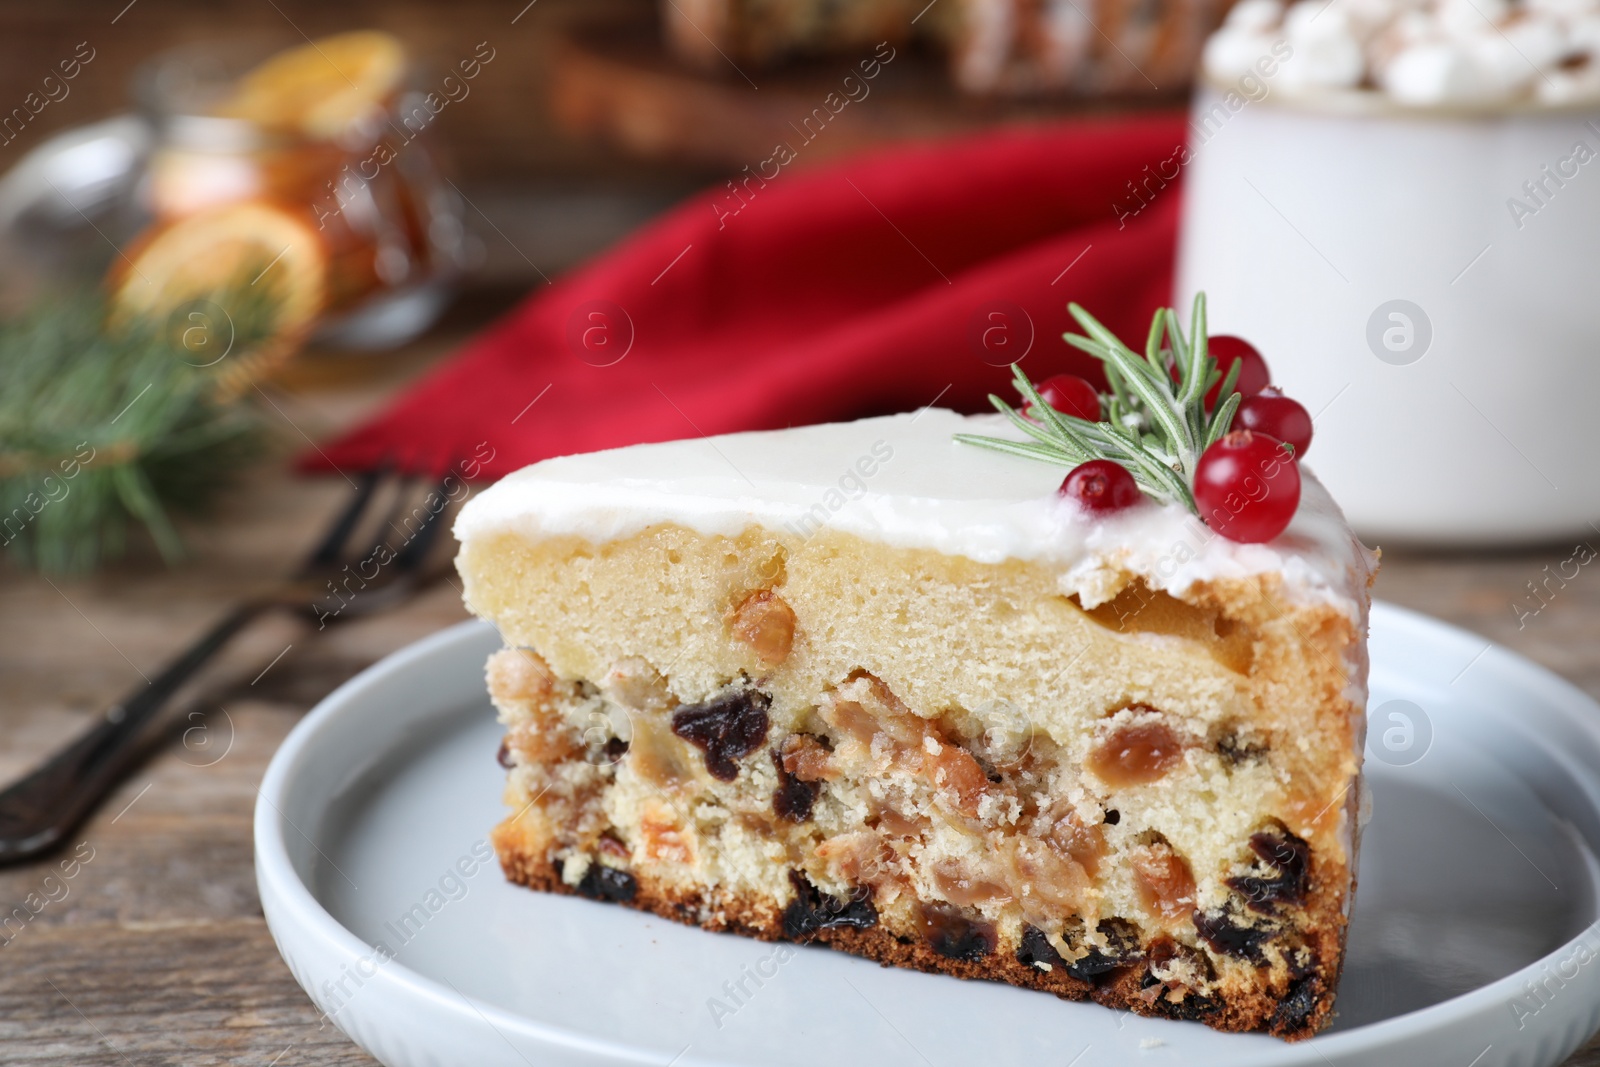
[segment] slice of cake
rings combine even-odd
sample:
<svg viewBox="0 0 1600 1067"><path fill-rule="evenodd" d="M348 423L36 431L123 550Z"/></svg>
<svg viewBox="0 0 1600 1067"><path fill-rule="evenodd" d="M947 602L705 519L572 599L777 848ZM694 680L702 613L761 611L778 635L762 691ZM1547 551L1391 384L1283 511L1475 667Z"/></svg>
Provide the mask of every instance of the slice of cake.
<svg viewBox="0 0 1600 1067"><path fill-rule="evenodd" d="M1354 884L1365 702L1367 591L1375 566L1321 486L1295 462L1310 436L1304 409L1271 391L1254 350L1211 339L1232 363L1222 382L1199 319L1188 340L1169 317L1139 357L1083 315L1092 336L1074 341L1106 361L1106 383L1058 377L1037 390L1018 373L1024 408L976 418L938 409L848 423L648 445L545 461L511 475L467 504L457 524L466 599L506 640L488 664L489 689L506 728L509 815L492 837L508 877L531 887L627 905L712 930L825 944L896 966L1001 981L1147 1014L1302 1039L1330 1020Z"/></svg>

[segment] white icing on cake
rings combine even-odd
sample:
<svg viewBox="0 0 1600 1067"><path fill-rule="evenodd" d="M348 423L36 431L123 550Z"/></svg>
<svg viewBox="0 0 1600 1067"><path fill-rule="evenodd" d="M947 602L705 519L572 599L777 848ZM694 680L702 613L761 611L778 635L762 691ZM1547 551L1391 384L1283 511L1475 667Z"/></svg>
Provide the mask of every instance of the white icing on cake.
<svg viewBox="0 0 1600 1067"><path fill-rule="evenodd" d="M1146 502L1111 518L1092 518L1056 493L1066 469L955 442L954 433L1022 437L999 415L965 416L939 408L913 413L857 421L644 445L546 460L511 474L465 504L454 527L461 542L507 530L531 539L572 534L597 544L629 537L657 524L676 524L703 533L733 536L754 525L807 538L823 527L896 547L928 549L992 564L1015 558L1056 568L1061 590L1091 608L1115 595L1127 574L1139 575L1151 586L1180 595L1198 581L1272 573L1281 574L1286 594L1299 601L1330 603L1360 620L1374 558L1354 537L1327 491L1304 469L1301 504L1288 530L1268 545L1238 544L1216 535L1183 507Z"/></svg>

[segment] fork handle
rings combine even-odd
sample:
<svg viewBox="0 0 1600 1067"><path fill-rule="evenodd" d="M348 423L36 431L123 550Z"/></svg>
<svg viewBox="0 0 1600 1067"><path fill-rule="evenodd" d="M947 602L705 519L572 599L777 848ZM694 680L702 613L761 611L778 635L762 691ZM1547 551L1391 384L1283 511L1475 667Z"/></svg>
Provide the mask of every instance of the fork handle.
<svg viewBox="0 0 1600 1067"><path fill-rule="evenodd" d="M250 601L235 608L148 683L130 692L124 700L107 709L97 722L37 769L0 792L0 865L26 859L55 848L122 779L142 753L148 728L174 695L241 630L272 604L267 601Z"/></svg>

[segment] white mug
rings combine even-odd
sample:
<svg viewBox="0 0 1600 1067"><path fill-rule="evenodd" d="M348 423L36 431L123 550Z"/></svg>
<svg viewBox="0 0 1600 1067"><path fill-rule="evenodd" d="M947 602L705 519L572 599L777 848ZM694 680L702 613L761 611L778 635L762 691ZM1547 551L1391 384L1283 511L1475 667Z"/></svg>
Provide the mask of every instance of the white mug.
<svg viewBox="0 0 1600 1067"><path fill-rule="evenodd" d="M1212 333L1239 334L1260 348L1277 384L1314 414L1316 431L1306 461L1341 503L1355 528L1368 540L1477 547L1597 535L1600 518L1600 109L1509 108L1469 113L1398 108L1373 94L1349 94L1316 107L1271 96L1253 102L1204 87L1196 97L1178 260L1178 308L1205 290Z"/></svg>

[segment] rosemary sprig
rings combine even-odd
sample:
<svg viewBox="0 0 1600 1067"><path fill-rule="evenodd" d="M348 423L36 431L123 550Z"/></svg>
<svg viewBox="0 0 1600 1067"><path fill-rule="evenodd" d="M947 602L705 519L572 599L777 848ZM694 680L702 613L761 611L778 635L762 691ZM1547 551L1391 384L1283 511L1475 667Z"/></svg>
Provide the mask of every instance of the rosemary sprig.
<svg viewBox="0 0 1600 1067"><path fill-rule="evenodd" d="M1179 503L1198 515L1192 491L1196 466L1204 449L1228 432L1241 398L1234 388L1240 367L1236 361L1224 378L1208 349L1205 295L1195 297L1187 335L1173 309L1158 309L1153 317L1142 355L1135 352L1078 304L1068 306L1084 335L1066 334L1063 340L1101 361L1111 393L1102 400L1103 420L1092 422L1059 412L1046 404L1019 365L1013 365L1014 382L1029 418L993 394L989 401L1032 441L1020 441L969 434L955 435L961 442L1031 459L1073 467L1095 459L1110 459L1127 469L1143 492L1162 503ZM1204 396L1220 381L1222 400L1211 413L1205 410Z"/></svg>

